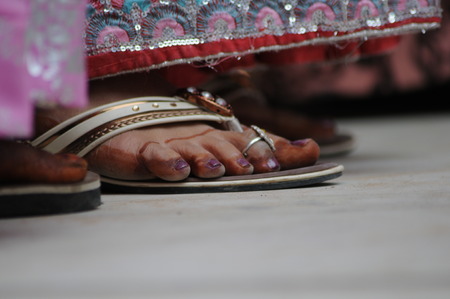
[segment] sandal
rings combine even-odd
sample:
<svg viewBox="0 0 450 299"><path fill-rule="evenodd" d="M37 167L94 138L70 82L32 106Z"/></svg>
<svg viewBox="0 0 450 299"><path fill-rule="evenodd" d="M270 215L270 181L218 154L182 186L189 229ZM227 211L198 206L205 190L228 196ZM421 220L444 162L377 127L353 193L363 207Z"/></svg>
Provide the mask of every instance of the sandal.
<svg viewBox="0 0 450 299"><path fill-rule="evenodd" d="M87 171L86 162L77 157L68 155L54 156L31 147L27 144L10 141L2 143L3 149L2 153L9 152L8 159L1 162L5 168L0 176L0 217L11 217L45 215L78 212L94 209L101 205L100 194L100 181L99 176L91 172ZM21 165L14 164L20 156ZM11 172L4 171L5 169L15 169Z"/></svg>
<svg viewBox="0 0 450 299"><path fill-rule="evenodd" d="M67 120L56 126L31 142L33 146L43 149L52 153L73 153L82 157L107 140L122 133L135 129L158 125L192 121L205 121L218 123L223 129L238 132L243 132L242 126L233 114L231 107L222 98L213 96L211 93L191 88L180 90L175 97L142 97L119 101L92 109ZM179 193L263 190L305 186L318 183L338 177L342 174L343 166L333 163L326 163L304 168L276 172L241 176L229 176L213 179L206 179L190 178L177 182L170 182L157 179L144 181L137 181L121 180L105 177L101 178L103 187L116 191L139 193ZM272 148L271 139L259 128L252 126L258 137L254 138L243 152L259 141L267 142Z"/></svg>

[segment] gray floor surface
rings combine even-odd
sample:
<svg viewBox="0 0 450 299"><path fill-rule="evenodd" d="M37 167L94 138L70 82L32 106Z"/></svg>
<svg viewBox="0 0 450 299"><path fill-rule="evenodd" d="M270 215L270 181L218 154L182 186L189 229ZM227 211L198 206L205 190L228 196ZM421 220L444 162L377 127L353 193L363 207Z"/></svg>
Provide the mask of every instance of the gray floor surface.
<svg viewBox="0 0 450 299"><path fill-rule="evenodd" d="M450 114L429 114L409 116L361 118L341 121L340 126L354 133L358 142L356 150L349 156L330 159L345 165L345 175L329 183L307 188L258 192L177 195L103 195L103 205L98 210L75 214L0 220L0 298L409 298L450 298Z"/></svg>

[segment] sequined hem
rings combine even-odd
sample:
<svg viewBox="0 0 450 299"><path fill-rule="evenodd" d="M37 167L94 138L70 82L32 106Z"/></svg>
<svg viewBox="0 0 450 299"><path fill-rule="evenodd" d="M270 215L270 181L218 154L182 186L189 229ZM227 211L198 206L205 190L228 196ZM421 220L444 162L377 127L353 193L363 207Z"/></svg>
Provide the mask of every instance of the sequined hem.
<svg viewBox="0 0 450 299"><path fill-rule="evenodd" d="M91 5L86 32L86 48L89 59L89 78L95 78L149 69L156 69L179 64L216 60L231 56L236 57L270 51L276 51L309 45L332 44L343 40L362 39L396 35L413 31L424 31L438 27L441 14L438 0L332 0L298 1L275 0L269 1L224 1L220 0L202 1L141 1L129 5L122 1L99 1L105 4Z"/></svg>

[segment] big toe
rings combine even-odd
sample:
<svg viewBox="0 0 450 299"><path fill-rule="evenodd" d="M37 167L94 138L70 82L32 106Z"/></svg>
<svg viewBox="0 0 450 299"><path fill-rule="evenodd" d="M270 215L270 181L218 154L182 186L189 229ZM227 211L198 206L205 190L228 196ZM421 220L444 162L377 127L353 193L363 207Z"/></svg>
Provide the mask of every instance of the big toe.
<svg viewBox="0 0 450 299"><path fill-rule="evenodd" d="M281 169L290 169L309 166L313 165L317 162L320 153L320 149L317 143L313 140L308 138L291 142L285 139L279 139L275 142L276 148L275 156L281 166Z"/></svg>

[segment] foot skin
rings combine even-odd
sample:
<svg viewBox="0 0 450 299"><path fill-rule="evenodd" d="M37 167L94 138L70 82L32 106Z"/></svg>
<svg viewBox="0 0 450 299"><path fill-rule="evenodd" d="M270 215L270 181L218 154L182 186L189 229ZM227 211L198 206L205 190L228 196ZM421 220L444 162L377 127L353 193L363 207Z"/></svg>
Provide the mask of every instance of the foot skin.
<svg viewBox="0 0 450 299"><path fill-rule="evenodd" d="M23 143L18 143L11 141L0 141L0 184L8 184L12 183L16 184L27 183L43 183L50 184L71 183L83 180L87 172L87 162L81 158L71 154L60 154L54 155L32 147Z"/></svg>
<svg viewBox="0 0 450 299"><path fill-rule="evenodd" d="M91 169L101 175L124 180L138 180L151 179L156 177L169 181L177 181L182 180L189 176L194 176L202 178L214 178L226 175L241 175L277 171L281 169L290 169L314 164L319 156L319 148L313 140L309 139L301 140L293 143L280 137L271 135L277 150L273 153L265 142L258 142L249 149L247 158L243 156L242 151L251 140L256 137L256 133L247 127L243 133L224 131L205 123L184 123L144 128L126 132L107 141L85 156ZM174 94L175 89L153 73L140 73L91 82L90 91L90 102L93 106L134 97L156 95L161 96ZM40 114L41 132L50 128L43 128L52 123L58 123L69 117L72 112L59 110Z"/></svg>

